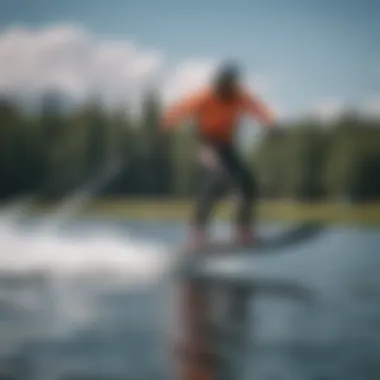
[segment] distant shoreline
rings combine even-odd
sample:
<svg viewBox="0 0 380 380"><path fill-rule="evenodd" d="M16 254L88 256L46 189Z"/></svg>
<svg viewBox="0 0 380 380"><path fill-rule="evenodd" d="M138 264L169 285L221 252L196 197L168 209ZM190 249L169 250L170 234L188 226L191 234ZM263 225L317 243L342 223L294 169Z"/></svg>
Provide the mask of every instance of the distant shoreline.
<svg viewBox="0 0 380 380"><path fill-rule="evenodd" d="M305 203L286 201L261 201L258 206L258 219L266 221L292 222L303 221L315 221L327 223L355 223L369 225L380 225L380 202L354 205L335 202ZM187 220L190 216L192 211L193 201L187 200L145 199L136 199L109 198L105 199L96 199L92 200L88 203L79 211L79 215L88 216L102 216L141 220ZM234 205L230 202L222 202L214 214L214 217L218 219L230 220L234 215ZM49 206L38 207L39 210L49 208Z"/></svg>
<svg viewBox="0 0 380 380"><path fill-rule="evenodd" d="M305 203L282 200L280 201L260 201L258 205L258 218L262 221L285 222L316 221L331 224L345 224L350 223L373 226L380 226L380 201L366 204L348 204L336 202ZM187 200L140 198L103 198L101 199L93 199L79 207L75 215L89 217L111 217L139 220L173 221L178 220L185 221L189 219L192 213L193 201ZM213 216L214 218L228 221L234 218L234 206L231 201L221 202ZM55 210L58 204L54 202L42 202L27 207L26 214L39 214Z"/></svg>

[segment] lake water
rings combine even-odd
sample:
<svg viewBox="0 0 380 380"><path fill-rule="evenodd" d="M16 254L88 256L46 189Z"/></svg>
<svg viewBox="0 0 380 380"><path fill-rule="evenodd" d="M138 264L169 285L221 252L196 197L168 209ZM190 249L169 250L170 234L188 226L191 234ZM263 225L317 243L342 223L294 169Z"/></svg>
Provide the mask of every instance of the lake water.
<svg viewBox="0 0 380 380"><path fill-rule="evenodd" d="M167 272L175 255L175 248L185 238L185 224L176 222L141 222L112 219L69 219L59 224L36 218L18 218L17 222L5 215L0 220L0 376L29 380L100 379L166 379L170 377L168 339L174 329L175 312L171 295L171 282ZM278 256L261 257L241 266L247 273L283 277L295 280L312 288L319 297L319 303L311 307L280 299L259 298L253 304L250 344L246 357L246 372L242 378L268 379L380 379L380 333L380 228L329 227L320 236ZM214 233L220 236L230 232L227 225L216 223ZM285 227L281 225L262 225L261 231L268 234Z"/></svg>

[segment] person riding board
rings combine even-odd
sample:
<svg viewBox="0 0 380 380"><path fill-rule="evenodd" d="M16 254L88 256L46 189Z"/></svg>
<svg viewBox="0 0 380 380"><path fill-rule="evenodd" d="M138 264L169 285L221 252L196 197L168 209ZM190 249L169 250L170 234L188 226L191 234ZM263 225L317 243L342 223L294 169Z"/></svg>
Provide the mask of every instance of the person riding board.
<svg viewBox="0 0 380 380"><path fill-rule="evenodd" d="M274 114L264 102L255 95L249 93L240 83L240 68L233 63L225 63L217 71L212 85L197 92L173 105L163 114L162 130L167 132L173 129L184 119L190 117L195 117L197 125L197 136L201 148L200 153L201 165L208 171L197 198L195 210L191 221L190 236L190 244L198 246L206 244L206 227L211 213L216 203L224 194L229 184L233 182L241 194L236 221L237 230L236 234L237 244L251 243L255 237L251 229L252 217L252 207L256 201L257 189L255 178L239 154L234 142L234 137L240 117L246 114L257 120L266 126L274 126Z"/></svg>

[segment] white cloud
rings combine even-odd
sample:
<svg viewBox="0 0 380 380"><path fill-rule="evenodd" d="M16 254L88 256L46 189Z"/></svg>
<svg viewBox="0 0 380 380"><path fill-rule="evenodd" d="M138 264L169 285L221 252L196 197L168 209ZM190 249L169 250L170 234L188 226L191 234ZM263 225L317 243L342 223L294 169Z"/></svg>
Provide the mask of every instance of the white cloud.
<svg viewBox="0 0 380 380"><path fill-rule="evenodd" d="M120 39L99 39L85 30L74 25L55 25L41 29L11 28L0 34L0 92L26 95L28 98L50 91L58 91L75 99L80 100L90 95L95 95L107 102L131 102L137 106L143 91L153 84L158 87L165 103L170 102L208 83L218 62L205 59L189 60L177 63L175 67L164 60L163 52L143 47L128 40ZM273 83L266 77L261 75L253 76L248 75L248 85L259 93L264 95L273 90Z"/></svg>
<svg viewBox="0 0 380 380"><path fill-rule="evenodd" d="M340 118L344 113L352 108L350 104L339 98L330 98L322 101L309 112L309 115L323 121L332 121ZM375 96L364 99L360 102L354 107L353 106L353 111L365 117L370 118L380 118L380 96Z"/></svg>
<svg viewBox="0 0 380 380"><path fill-rule="evenodd" d="M147 86L154 84L158 85L165 101L169 101L188 92L206 83L215 66L214 62L198 60L179 63L174 70L165 73L164 61L162 52L145 49L129 41L121 40L98 40L84 30L74 26L64 25L35 30L19 28L13 28L0 35L0 91L6 93L41 94L47 91L59 91L78 99L94 94L100 96L105 100L136 101Z"/></svg>
<svg viewBox="0 0 380 380"><path fill-rule="evenodd" d="M166 61L163 52L153 49L143 47L131 41L122 39L99 39L82 28L71 25L54 25L43 29L12 28L0 33L0 92L31 96L54 90L61 92L75 99L81 99L92 94L99 96L104 100L121 102L132 101L135 105L140 100L142 92L152 84L158 85L165 103L170 102L208 83L218 62L207 59L192 59L179 63L174 67ZM344 100L340 98L323 99L307 114L325 121L338 118L347 109ZM276 84L271 77L261 73L253 75L247 74L247 85L271 104L276 104ZM380 94L363 100L356 109L361 113L371 117L380 117ZM279 116L285 115L285 110L274 107Z"/></svg>
<svg viewBox="0 0 380 380"><path fill-rule="evenodd" d="M72 96L80 98L94 92L99 93L109 98L126 96L140 90L152 80L159 71L163 61L160 52L143 49L130 42L118 41L98 40L83 30L72 26L57 26L39 30L23 29L11 29L0 35L0 91L5 92L37 94L52 90L57 90Z"/></svg>
<svg viewBox="0 0 380 380"><path fill-rule="evenodd" d="M379 119L380 117L380 95L371 98L363 102L362 106L361 107L362 113L363 113L369 117Z"/></svg>
<svg viewBox="0 0 380 380"><path fill-rule="evenodd" d="M330 121L338 118L345 112L346 108L346 104L342 99L338 98L328 98L330 99L325 99L318 103L309 113L310 116L319 119L323 121Z"/></svg>

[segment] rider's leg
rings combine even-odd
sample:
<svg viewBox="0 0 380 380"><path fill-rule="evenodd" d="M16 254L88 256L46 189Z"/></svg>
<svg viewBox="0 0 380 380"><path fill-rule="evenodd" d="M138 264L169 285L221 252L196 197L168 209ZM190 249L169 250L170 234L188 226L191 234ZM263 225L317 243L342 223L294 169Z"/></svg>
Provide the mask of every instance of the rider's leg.
<svg viewBox="0 0 380 380"><path fill-rule="evenodd" d="M219 172L209 174L207 178L204 180L203 185L197 199L191 228L191 237L197 245L205 243L207 239L207 230L210 217L215 206L225 192L227 187L227 182L225 176Z"/></svg>
<svg viewBox="0 0 380 380"><path fill-rule="evenodd" d="M231 146L229 149L225 149L221 155L221 159L224 165L235 185L238 189L240 194L236 217L236 237L238 242L243 244L251 241L255 238L252 228L252 209L256 196L256 184L252 175L249 169L238 155L235 149Z"/></svg>
<svg viewBox="0 0 380 380"><path fill-rule="evenodd" d="M237 177L241 194L238 205L236 218L237 234L237 238L238 242L244 244L254 240L255 236L255 226L252 226L252 221L257 222L253 216L253 212L252 208L256 205L254 205L256 197L255 196L255 187L253 177L249 171L246 167L242 166L241 171Z"/></svg>
<svg viewBox="0 0 380 380"><path fill-rule="evenodd" d="M203 145L202 147L201 166L204 172L204 178L201 184L201 187L197 197L194 213L192 219L190 233L190 244L197 246L204 244L207 239L207 228L211 214L216 204L225 193L228 187L228 180L224 168L220 165L219 158L219 152L212 146Z"/></svg>

